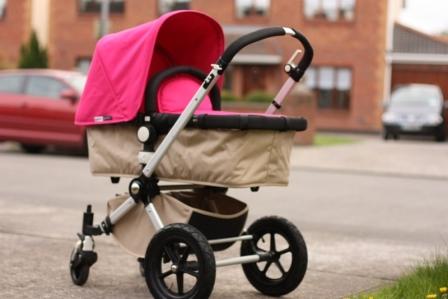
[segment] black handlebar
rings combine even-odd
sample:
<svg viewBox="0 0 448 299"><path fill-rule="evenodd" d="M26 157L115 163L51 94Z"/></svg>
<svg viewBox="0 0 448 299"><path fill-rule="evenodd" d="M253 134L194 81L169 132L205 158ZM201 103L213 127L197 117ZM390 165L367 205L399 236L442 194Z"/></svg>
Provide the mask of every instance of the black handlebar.
<svg viewBox="0 0 448 299"><path fill-rule="evenodd" d="M276 27L272 27L255 31L241 37L229 45L219 59L218 63L222 69L220 73L224 71L238 52L243 48L251 44L261 40L276 36L282 36L287 34L287 29L294 33L293 37L297 39L302 45L304 49L304 54L297 67L288 72L291 77L296 81L299 81L310 64L313 58L313 49L311 45L304 35L291 28Z"/></svg>

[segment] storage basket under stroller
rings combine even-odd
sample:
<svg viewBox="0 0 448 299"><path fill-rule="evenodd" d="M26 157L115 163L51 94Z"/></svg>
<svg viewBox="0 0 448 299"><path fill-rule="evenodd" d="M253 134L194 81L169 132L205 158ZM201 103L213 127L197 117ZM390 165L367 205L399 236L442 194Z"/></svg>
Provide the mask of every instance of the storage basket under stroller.
<svg viewBox="0 0 448 299"><path fill-rule="evenodd" d="M306 246L298 230L287 220L276 217L261 218L244 231L249 209L246 204L226 194L228 187L250 187L254 192L261 186L284 186L288 184L290 155L295 133L306 129L306 119L273 114L294 84L299 81L312 59L312 49L305 37L291 28L276 27L257 31L236 41L223 52L224 42L222 29L213 19L196 11L179 11L167 14L152 22L104 37L97 45L85 89L76 114L76 123L87 127L90 168L93 174L111 177L115 183L119 177L134 177L129 184L128 193L116 196L108 201L108 217L95 227L90 205L84 214L82 234L71 255L70 267L73 283L81 285L86 282L90 268L96 261L92 236L111 233L122 247L131 254L140 258L148 286L155 298L207 298L213 289L216 267L241 263L249 281L260 291L269 295L281 295L293 291L304 277L307 263ZM285 68L289 78L265 114L246 114L221 111L220 89L222 85L221 75L236 53L245 46L261 39L288 34L302 43L305 53L298 66L289 62ZM257 277L266 274L271 264L279 265L279 259L284 254L291 254L291 266L285 270L279 266L283 277L274 279ZM215 262L213 252L227 248L236 242L242 242L241 257ZM184 291L184 275L195 276L196 282L190 291ZM164 279L170 276L176 276L177 290L172 291ZM283 237L289 247L277 250L275 235ZM261 249L257 243L265 240L267 234L270 241L269 249ZM258 262L267 262L264 271L258 268ZM172 181L178 184L160 185L158 181ZM165 273L161 268L167 263L172 265ZM206 75L211 64L213 70ZM189 260L193 254L197 259Z"/></svg>

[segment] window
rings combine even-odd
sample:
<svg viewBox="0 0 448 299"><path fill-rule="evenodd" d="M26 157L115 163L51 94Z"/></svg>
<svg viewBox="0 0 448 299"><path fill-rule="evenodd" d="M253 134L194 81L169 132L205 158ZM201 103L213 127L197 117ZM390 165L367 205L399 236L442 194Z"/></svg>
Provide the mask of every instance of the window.
<svg viewBox="0 0 448 299"><path fill-rule="evenodd" d="M67 85L60 81L49 77L39 76L31 76L28 80L27 85L25 89L25 93L29 95L40 97L46 97L54 99L59 99L62 92L63 91L69 88Z"/></svg>
<svg viewBox="0 0 448 299"><path fill-rule="evenodd" d="M89 57L81 57L77 59L76 64L76 69L80 72L84 74L87 74L91 63L91 58Z"/></svg>
<svg viewBox="0 0 448 299"><path fill-rule="evenodd" d="M304 6L305 16L309 19L319 19L331 21L352 21L354 18L354 12L355 8L356 0L304 0Z"/></svg>
<svg viewBox="0 0 448 299"><path fill-rule="evenodd" d="M101 4L102 0L79 0L79 5L81 13L82 12L100 12L101 10ZM123 13L124 11L124 0L109 0L109 9L111 13Z"/></svg>
<svg viewBox="0 0 448 299"><path fill-rule="evenodd" d="M23 87L24 77L19 75L15 75L11 76L0 76L0 92L11 93L21 93Z"/></svg>
<svg viewBox="0 0 448 299"><path fill-rule="evenodd" d="M6 10L7 0L0 0L0 20L4 18Z"/></svg>
<svg viewBox="0 0 448 299"><path fill-rule="evenodd" d="M163 14L171 11L180 10L186 10L190 9L190 0L158 0L158 2L159 14Z"/></svg>
<svg viewBox="0 0 448 299"><path fill-rule="evenodd" d="M328 108L337 109L342 109L347 110L350 106L350 98L352 83L352 71L348 68L337 68L325 66L321 67L311 67L306 72L306 85L317 93L318 107L324 109Z"/></svg>
<svg viewBox="0 0 448 299"><path fill-rule="evenodd" d="M270 0L235 0L236 14L238 18L243 18L249 16L265 16L268 14L270 6Z"/></svg>

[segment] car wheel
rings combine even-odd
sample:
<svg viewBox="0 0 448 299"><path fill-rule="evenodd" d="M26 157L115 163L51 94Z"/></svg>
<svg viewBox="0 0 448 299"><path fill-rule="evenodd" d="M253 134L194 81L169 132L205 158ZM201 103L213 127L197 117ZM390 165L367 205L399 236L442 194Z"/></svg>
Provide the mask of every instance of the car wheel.
<svg viewBox="0 0 448 299"><path fill-rule="evenodd" d="M435 140L438 142L444 142L446 139L446 135L444 130L442 129L444 128L439 128L436 132L434 136Z"/></svg>
<svg viewBox="0 0 448 299"><path fill-rule="evenodd" d="M26 152L29 153L33 154L37 154L43 152L45 150L45 146L39 145L21 144L22 149Z"/></svg>
<svg viewBox="0 0 448 299"><path fill-rule="evenodd" d="M387 141L389 139L390 135L390 133L385 130L383 132L383 139Z"/></svg>

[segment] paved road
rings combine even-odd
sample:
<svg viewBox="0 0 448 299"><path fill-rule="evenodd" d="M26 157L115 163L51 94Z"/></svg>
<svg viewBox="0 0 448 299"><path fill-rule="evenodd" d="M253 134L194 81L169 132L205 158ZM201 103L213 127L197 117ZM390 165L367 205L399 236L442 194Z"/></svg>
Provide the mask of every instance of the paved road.
<svg viewBox="0 0 448 299"><path fill-rule="evenodd" d="M394 279L414 263L439 251L445 253L448 236L446 219L448 186L448 168L436 172L427 170L448 154L448 145L408 140L388 145L368 138L355 145L323 148L305 148L294 151L290 188L266 188L255 194L247 190L231 190L232 195L248 202L251 208L249 222L264 215L277 214L290 219L301 229L308 245L310 259L308 272L300 288L285 298L337 298L387 283ZM105 203L109 196L126 189L127 184L112 185L104 178L95 178L89 175L87 159L81 157L52 154L35 156L23 154L10 145L2 145L0 149L0 246L0 298L150 298L144 282L139 275L134 258L127 255L109 238L97 238L99 261L92 269L90 281L82 288L72 286L67 269L68 255L81 222L81 213L87 203L92 203L98 217L104 216ZM245 279L239 267L235 266L218 270L213 298L262 298ZM420 149L419 154L427 153L432 158L418 166L422 170L407 174L404 167L372 165L373 171L366 167L359 169L366 158L358 152L370 153L376 147L376 154L396 155L396 159L403 159L403 155L412 158L416 147ZM350 151L358 153L349 163L335 162L336 158ZM329 155L336 157L328 168L320 161ZM238 248L235 246L219 257L237 255Z"/></svg>

